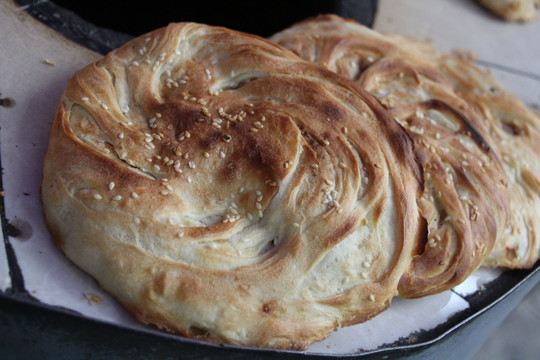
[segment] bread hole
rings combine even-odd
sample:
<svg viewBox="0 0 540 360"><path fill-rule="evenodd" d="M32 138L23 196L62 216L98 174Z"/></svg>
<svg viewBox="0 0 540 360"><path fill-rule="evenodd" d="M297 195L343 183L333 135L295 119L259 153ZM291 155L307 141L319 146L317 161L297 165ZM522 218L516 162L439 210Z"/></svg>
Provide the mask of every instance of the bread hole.
<svg viewBox="0 0 540 360"><path fill-rule="evenodd" d="M237 90L245 86L251 82L265 77L268 75L263 72L247 72L249 73L244 73L231 77L220 83L212 89L215 93L216 92L227 90Z"/></svg>
<svg viewBox="0 0 540 360"><path fill-rule="evenodd" d="M502 129L507 133L511 135L516 136L521 135L522 131L516 124L508 123L502 123Z"/></svg>
<svg viewBox="0 0 540 360"><path fill-rule="evenodd" d="M188 332L189 336L194 337L208 337L210 333L210 331L209 330L199 326L195 326L193 325L189 327Z"/></svg>
<svg viewBox="0 0 540 360"><path fill-rule="evenodd" d="M266 242L259 251L258 254L259 255L263 255L271 251L276 248L277 242L278 244L278 239L276 238L274 238L269 241Z"/></svg>

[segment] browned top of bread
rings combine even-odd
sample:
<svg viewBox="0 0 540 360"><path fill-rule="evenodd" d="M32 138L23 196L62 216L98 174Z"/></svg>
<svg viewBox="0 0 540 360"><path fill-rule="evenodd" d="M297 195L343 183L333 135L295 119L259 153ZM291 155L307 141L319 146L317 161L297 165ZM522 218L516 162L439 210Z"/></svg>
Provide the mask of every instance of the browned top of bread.
<svg viewBox="0 0 540 360"><path fill-rule="evenodd" d="M141 320L190 337L242 345L302 349L340 326L364 321L386 308L397 293L398 281L409 265L418 225L416 201L422 179L412 149L412 140L372 96L336 74L301 60L291 52L267 40L221 28L189 23L173 24L132 41L76 73L67 86L56 115L45 160L42 195L47 221L57 244L73 262L90 274ZM477 148L477 133L466 135L467 121L459 124L465 143ZM490 161L489 153L479 148L474 154L479 159ZM480 221L485 231L496 232L497 224ZM465 212L463 203L455 198L455 208ZM457 231L454 223L449 221L448 232ZM470 178L469 171L463 170L463 182Z"/></svg>
<svg viewBox="0 0 540 360"><path fill-rule="evenodd" d="M422 167L424 183L423 190L417 198L417 204L423 223L411 268L401 279L399 291L403 297L416 297L442 291L457 285L478 268L506 227L508 194L505 178L500 159L493 147L494 142L478 112L455 93L451 83L431 62L400 42L371 30L355 22L332 15L326 15L304 21L275 35L270 39L292 50L304 59L323 66L355 82L360 88L370 91L385 106L413 140L416 156Z"/></svg>

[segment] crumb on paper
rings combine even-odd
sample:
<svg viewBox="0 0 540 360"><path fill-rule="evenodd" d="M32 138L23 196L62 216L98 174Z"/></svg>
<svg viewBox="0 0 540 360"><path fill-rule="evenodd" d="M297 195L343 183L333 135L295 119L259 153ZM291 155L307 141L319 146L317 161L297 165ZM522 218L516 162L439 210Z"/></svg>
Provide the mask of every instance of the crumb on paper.
<svg viewBox="0 0 540 360"><path fill-rule="evenodd" d="M54 61L50 59L45 58L44 60L43 58L43 62L48 65L53 66L57 65L56 64L55 61Z"/></svg>
<svg viewBox="0 0 540 360"><path fill-rule="evenodd" d="M452 52L453 55L462 60L469 61L474 61L478 59L478 55L472 51L464 49L453 49Z"/></svg>
<svg viewBox="0 0 540 360"><path fill-rule="evenodd" d="M103 303L103 299L99 296L95 294L89 293L87 293L83 295L85 296L85 297L88 301L90 305L99 305Z"/></svg>

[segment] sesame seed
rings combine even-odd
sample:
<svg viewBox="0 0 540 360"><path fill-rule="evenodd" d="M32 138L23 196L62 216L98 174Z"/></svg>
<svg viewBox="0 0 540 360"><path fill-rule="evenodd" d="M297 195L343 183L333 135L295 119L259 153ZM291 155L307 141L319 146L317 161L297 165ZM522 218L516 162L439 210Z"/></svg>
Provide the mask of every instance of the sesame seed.
<svg viewBox="0 0 540 360"><path fill-rule="evenodd" d="M225 158L226 154L222 151L220 151L220 154L219 154L221 158Z"/></svg>
<svg viewBox="0 0 540 360"><path fill-rule="evenodd" d="M122 196L118 195L115 196L111 199L114 201L118 201L122 199Z"/></svg>
<svg viewBox="0 0 540 360"><path fill-rule="evenodd" d="M261 219L263 217L263 213L262 210L260 210L258 211L258 215Z"/></svg>
<svg viewBox="0 0 540 360"><path fill-rule="evenodd" d="M254 127L252 127L251 129L250 127L250 132L257 133L258 131L258 129Z"/></svg>
<svg viewBox="0 0 540 360"><path fill-rule="evenodd" d="M247 215L246 215L249 221L250 219L250 222L253 218L253 215L251 213L247 213Z"/></svg>
<svg viewBox="0 0 540 360"><path fill-rule="evenodd" d="M339 162L338 166L339 164L339 168L340 167L344 169L348 167L347 166L344 162Z"/></svg>
<svg viewBox="0 0 540 360"><path fill-rule="evenodd" d="M315 169L318 169L319 167L319 165L317 164L311 164L310 166Z"/></svg>
<svg viewBox="0 0 540 360"><path fill-rule="evenodd" d="M256 127L260 129L264 128L264 126L261 122L257 121L256 121L252 124Z"/></svg>
<svg viewBox="0 0 540 360"><path fill-rule="evenodd" d="M184 236L184 232L180 232L176 235L180 238Z"/></svg>
<svg viewBox="0 0 540 360"><path fill-rule="evenodd" d="M261 210L262 209L262 205L258 202L257 201L255 205L258 210Z"/></svg>
<svg viewBox="0 0 540 360"><path fill-rule="evenodd" d="M300 227L300 224L295 222L296 223L291 224L295 227L298 228Z"/></svg>
<svg viewBox="0 0 540 360"><path fill-rule="evenodd" d="M106 110L108 110L109 109L107 105L103 103L101 103L102 108Z"/></svg>
<svg viewBox="0 0 540 360"><path fill-rule="evenodd" d="M131 195L132 197L136 199L139 198L138 194L136 192L132 192Z"/></svg>
<svg viewBox="0 0 540 360"><path fill-rule="evenodd" d="M369 295L369 300L373 302L375 301L375 296L372 294Z"/></svg>
<svg viewBox="0 0 540 360"><path fill-rule="evenodd" d="M86 102L89 101L89 98L85 96L81 98L81 100Z"/></svg>
<svg viewBox="0 0 540 360"><path fill-rule="evenodd" d="M187 179L188 183L191 183L192 181L191 177L188 176Z"/></svg>
<svg viewBox="0 0 540 360"><path fill-rule="evenodd" d="M210 156L211 155L207 152L204 152L204 157L209 158Z"/></svg>
<svg viewBox="0 0 540 360"><path fill-rule="evenodd" d="M115 183L113 182L109 182L108 186L109 190L113 190L115 186Z"/></svg>
<svg viewBox="0 0 540 360"><path fill-rule="evenodd" d="M163 190L159 193L162 193L160 194L165 196L169 194L169 192L164 190Z"/></svg>
<svg viewBox="0 0 540 360"><path fill-rule="evenodd" d="M123 139L125 136L123 132L121 133L119 133L118 136L119 139Z"/></svg>
<svg viewBox="0 0 540 360"><path fill-rule="evenodd" d="M346 134L348 133L348 129L345 125L342 129L343 133Z"/></svg>
<svg viewBox="0 0 540 360"><path fill-rule="evenodd" d="M328 140L324 139L323 138L322 143L326 146L328 146L330 143Z"/></svg>
<svg viewBox="0 0 540 360"><path fill-rule="evenodd" d="M262 201L263 197L264 196L260 195L257 197L257 202L258 202Z"/></svg>
<svg viewBox="0 0 540 360"><path fill-rule="evenodd" d="M134 218L134 223L137 224L141 224L141 220L137 217Z"/></svg>
<svg viewBox="0 0 540 360"><path fill-rule="evenodd" d="M156 113L155 116L156 114L156 118L161 118L162 117L161 113Z"/></svg>
<svg viewBox="0 0 540 360"><path fill-rule="evenodd" d="M102 196L101 195L96 193L96 194L93 195L93 198L97 200L101 200L102 198Z"/></svg>
<svg viewBox="0 0 540 360"><path fill-rule="evenodd" d="M369 268L370 268L371 264L366 260L367 261L364 261L362 265L364 266L362 267Z"/></svg>
<svg viewBox="0 0 540 360"><path fill-rule="evenodd" d="M334 183L329 179L325 179L324 181L327 185L332 186Z"/></svg>

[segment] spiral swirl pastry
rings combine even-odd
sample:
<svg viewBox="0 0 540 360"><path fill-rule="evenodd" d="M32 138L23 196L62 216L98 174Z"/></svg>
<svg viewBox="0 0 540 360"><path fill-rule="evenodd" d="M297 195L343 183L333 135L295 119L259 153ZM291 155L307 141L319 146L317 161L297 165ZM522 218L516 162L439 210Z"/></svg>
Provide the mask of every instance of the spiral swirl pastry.
<svg viewBox="0 0 540 360"><path fill-rule="evenodd" d="M410 138L373 96L342 77L303 60L286 49L267 40L226 29L190 23L178 23L139 37L77 72L68 83L56 115L45 160L42 196L47 222L59 248L142 321L190 337L220 343L301 350L338 328L367 320L387 308L412 257L420 220L416 209L422 178Z"/></svg>
<svg viewBox="0 0 540 360"><path fill-rule="evenodd" d="M528 107L516 96L509 91L489 73L478 68L469 57L458 54L445 54L437 51L425 43L402 38L394 34L397 41L407 44L423 57L435 65L450 83L458 95L467 101L478 113L483 114L480 118L494 140L497 151L500 155L510 193L509 218L504 234L497 240L493 249L485 260L483 265L494 267L519 268L530 268L540 259L540 217L538 216L540 207L540 116Z"/></svg>
<svg viewBox="0 0 540 360"><path fill-rule="evenodd" d="M400 281L399 292L402 297L418 297L446 290L460 283L480 266L506 228L509 197L505 176L500 158L493 146L494 142L478 112L456 94L450 82L432 63L403 46L400 42L371 30L353 21L328 15L306 20L273 36L272 40L292 50L306 60L323 66L355 82L357 86L374 94L412 139L417 160L421 166L423 175L423 188L416 200L417 209L422 219L418 233L418 240L411 266Z"/></svg>

